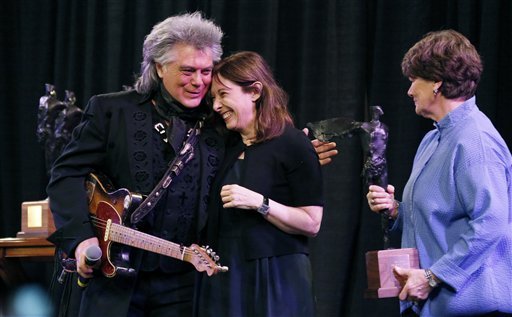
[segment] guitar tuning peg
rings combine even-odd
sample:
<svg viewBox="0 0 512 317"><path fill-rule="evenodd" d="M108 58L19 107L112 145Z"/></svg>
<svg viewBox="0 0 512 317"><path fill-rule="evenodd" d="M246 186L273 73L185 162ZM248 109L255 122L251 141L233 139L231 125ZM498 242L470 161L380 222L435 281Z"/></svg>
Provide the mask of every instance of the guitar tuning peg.
<svg viewBox="0 0 512 317"><path fill-rule="evenodd" d="M216 262L219 261L220 258L217 254L214 258L215 263Z"/></svg>

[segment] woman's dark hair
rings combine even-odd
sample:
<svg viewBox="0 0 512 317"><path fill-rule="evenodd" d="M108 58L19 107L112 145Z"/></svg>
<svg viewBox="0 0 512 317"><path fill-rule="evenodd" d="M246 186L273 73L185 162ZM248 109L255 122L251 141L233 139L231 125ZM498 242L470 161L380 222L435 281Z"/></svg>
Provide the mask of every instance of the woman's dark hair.
<svg viewBox="0 0 512 317"><path fill-rule="evenodd" d="M402 73L409 78L421 78L427 80L443 82L440 88L442 95L449 99L462 98L466 100L474 95L478 85L483 68L481 59L477 51L467 38L458 32L451 30L444 30L429 33L407 51L402 61Z"/></svg>

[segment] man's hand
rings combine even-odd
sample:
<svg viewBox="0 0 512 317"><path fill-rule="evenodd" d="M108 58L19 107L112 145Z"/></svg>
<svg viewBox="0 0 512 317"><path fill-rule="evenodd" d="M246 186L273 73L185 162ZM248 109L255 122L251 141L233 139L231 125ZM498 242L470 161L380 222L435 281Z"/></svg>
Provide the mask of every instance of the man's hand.
<svg viewBox="0 0 512 317"><path fill-rule="evenodd" d="M402 286L402 289L399 295L399 300L420 301L427 299L432 289L429 284L423 269L410 269L402 268L395 266L393 269L393 273Z"/></svg>
<svg viewBox="0 0 512 317"><path fill-rule="evenodd" d="M83 241L79 244L75 250L75 254L77 270L78 274L85 278L93 278L93 268L85 264L86 258L86 250L92 245L99 246L99 242L97 238L93 237Z"/></svg>
<svg viewBox="0 0 512 317"><path fill-rule="evenodd" d="M329 164L332 160L332 157L338 154L338 152L336 149L336 143L334 142L322 142L317 139L315 139L311 141L319 157L319 161L321 165L325 165ZM304 128L303 131L307 136L309 132L308 128Z"/></svg>

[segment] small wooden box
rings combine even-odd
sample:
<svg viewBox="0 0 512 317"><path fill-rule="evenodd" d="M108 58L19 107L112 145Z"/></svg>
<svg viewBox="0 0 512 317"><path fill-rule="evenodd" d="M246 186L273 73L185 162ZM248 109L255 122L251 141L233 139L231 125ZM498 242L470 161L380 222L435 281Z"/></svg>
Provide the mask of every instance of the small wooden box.
<svg viewBox="0 0 512 317"><path fill-rule="evenodd" d="M17 237L42 237L46 238L56 230L51 212L49 206L49 202L47 198L46 200L26 202L23 202L21 206L21 231L17 233Z"/></svg>
<svg viewBox="0 0 512 317"><path fill-rule="evenodd" d="M398 281L394 276L393 271L393 266L398 266L404 268L419 268L419 262L417 249L411 248L405 248L403 249L394 249L374 251L370 251L366 253L366 264L368 284L368 288L365 292L365 298L385 298L398 296L402 287Z"/></svg>

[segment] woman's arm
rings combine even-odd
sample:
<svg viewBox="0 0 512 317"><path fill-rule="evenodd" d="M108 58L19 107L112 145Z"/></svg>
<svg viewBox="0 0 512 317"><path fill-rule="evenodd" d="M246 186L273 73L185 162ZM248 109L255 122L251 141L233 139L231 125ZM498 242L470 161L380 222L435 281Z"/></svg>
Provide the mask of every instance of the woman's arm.
<svg viewBox="0 0 512 317"><path fill-rule="evenodd" d="M316 236L320 228L323 212L323 206L310 206L292 207L281 204L273 200L269 199L269 205L268 213L263 216L267 220L283 231L290 234L300 234L312 237ZM221 197L224 208L236 208L249 210L251 212L257 212L258 208L262 205L264 196L258 193L239 185L233 184L223 186L221 190Z"/></svg>

